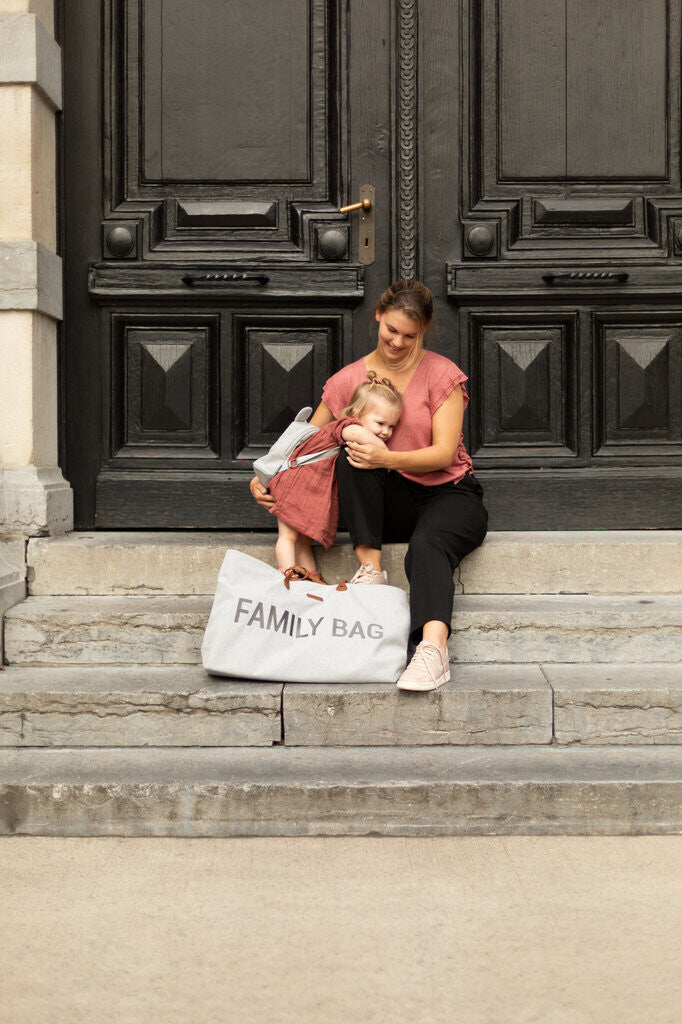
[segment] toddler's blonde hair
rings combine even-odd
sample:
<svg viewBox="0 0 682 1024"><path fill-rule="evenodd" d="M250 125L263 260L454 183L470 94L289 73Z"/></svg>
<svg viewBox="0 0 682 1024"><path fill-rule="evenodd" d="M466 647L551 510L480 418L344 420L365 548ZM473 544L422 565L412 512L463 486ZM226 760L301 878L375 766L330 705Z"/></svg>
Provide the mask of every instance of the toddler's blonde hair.
<svg viewBox="0 0 682 1024"><path fill-rule="evenodd" d="M349 404L342 411L341 415L355 418L359 418L375 398L380 398L397 407L400 415L402 411L402 398L396 387L386 378L379 379L374 371L368 371L368 380L358 385L352 395Z"/></svg>

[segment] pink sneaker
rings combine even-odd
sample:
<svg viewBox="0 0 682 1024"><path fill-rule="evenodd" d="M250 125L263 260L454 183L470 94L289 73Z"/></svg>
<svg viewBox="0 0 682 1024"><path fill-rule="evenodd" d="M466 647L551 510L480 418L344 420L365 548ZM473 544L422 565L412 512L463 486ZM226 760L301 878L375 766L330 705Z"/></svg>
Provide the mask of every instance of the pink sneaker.
<svg viewBox="0 0 682 1024"><path fill-rule="evenodd" d="M427 641L420 641L410 662L396 684L399 689L415 691L428 691L436 689L450 680L449 658L447 650Z"/></svg>
<svg viewBox="0 0 682 1024"><path fill-rule="evenodd" d="M360 567L349 581L349 584L387 584L388 580L386 571L382 570L377 570L372 567L371 563L362 563Z"/></svg>

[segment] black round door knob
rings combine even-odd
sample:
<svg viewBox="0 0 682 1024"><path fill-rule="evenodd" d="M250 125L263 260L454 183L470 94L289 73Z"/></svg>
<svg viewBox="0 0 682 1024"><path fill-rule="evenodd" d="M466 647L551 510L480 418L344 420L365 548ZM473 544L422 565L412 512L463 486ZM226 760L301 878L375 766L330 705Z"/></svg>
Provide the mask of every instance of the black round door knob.
<svg viewBox="0 0 682 1024"><path fill-rule="evenodd" d="M318 242L320 255L327 260L337 260L345 256L347 248L347 235L343 230L336 228L331 228L325 230L320 233Z"/></svg>
<svg viewBox="0 0 682 1024"><path fill-rule="evenodd" d="M111 229L106 236L106 241L107 247L112 255L120 257L124 257L130 253L134 245L134 239L132 234L128 228L122 226L118 226Z"/></svg>
<svg viewBox="0 0 682 1024"><path fill-rule="evenodd" d="M473 254L477 256L484 256L491 252L495 244L495 236L491 228L486 225L481 224L474 227L470 228L466 235L466 245L468 250Z"/></svg>

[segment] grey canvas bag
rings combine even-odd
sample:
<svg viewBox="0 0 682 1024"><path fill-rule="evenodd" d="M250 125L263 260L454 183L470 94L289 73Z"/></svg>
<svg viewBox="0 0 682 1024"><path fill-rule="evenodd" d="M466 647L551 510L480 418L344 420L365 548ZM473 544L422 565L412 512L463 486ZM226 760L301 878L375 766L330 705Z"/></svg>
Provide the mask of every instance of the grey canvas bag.
<svg viewBox="0 0 682 1024"><path fill-rule="evenodd" d="M316 433L318 428L307 422L312 412L312 407L305 407L299 411L294 419L267 452L253 463L253 469L260 482L266 487L275 475L285 469L318 461L333 456L342 449L340 445L302 456L298 459L292 461L291 456L297 448Z"/></svg>
<svg viewBox="0 0 682 1024"><path fill-rule="evenodd" d="M293 682L384 683L395 682L405 668L410 618L408 596L401 588L385 585L325 585L310 579L298 579L291 569L286 578L277 570L242 552L228 549L219 574L216 593L201 648L203 667L212 673L254 680Z"/></svg>

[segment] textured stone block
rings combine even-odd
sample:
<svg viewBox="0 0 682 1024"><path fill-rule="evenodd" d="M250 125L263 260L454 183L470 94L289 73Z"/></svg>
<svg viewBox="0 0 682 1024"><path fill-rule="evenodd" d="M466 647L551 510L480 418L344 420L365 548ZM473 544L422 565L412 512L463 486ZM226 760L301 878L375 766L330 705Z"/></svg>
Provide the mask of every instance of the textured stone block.
<svg viewBox="0 0 682 1024"><path fill-rule="evenodd" d="M274 535L248 534L167 532L150 533L132 532L75 533L59 538L39 538L29 541L28 557L30 594L38 596L55 595L197 595L212 596L215 591L219 570L228 547L238 548L271 565L275 566Z"/></svg>
<svg viewBox="0 0 682 1024"><path fill-rule="evenodd" d="M58 468L44 469L26 467L0 470L0 528L12 532L23 532L28 535L65 532L73 526L73 491Z"/></svg>
<svg viewBox="0 0 682 1024"><path fill-rule="evenodd" d="M659 531L595 531L493 532L488 535L483 545L464 559L460 568L461 581L464 594L577 594L682 593L682 530Z"/></svg>
<svg viewBox="0 0 682 1024"><path fill-rule="evenodd" d="M556 742L566 744L682 744L682 663L673 664L603 665L544 665L543 669L554 693Z"/></svg>
<svg viewBox="0 0 682 1024"><path fill-rule="evenodd" d="M6 658L11 663L28 665L91 664L199 664L201 642L211 606L211 599L198 597L169 598L139 597L63 597L59 598L30 598L7 614L5 630Z"/></svg>
<svg viewBox="0 0 682 1024"><path fill-rule="evenodd" d="M13 83L33 83L44 95L55 109L62 109L61 49L34 13L0 14L0 84Z"/></svg>
<svg viewBox="0 0 682 1024"><path fill-rule="evenodd" d="M331 746L446 744L515 744L550 743L552 736L552 697L549 685L537 666L483 666L453 665L451 681L439 690L427 693L400 691L392 684L285 684L283 698L286 745Z"/></svg>
<svg viewBox="0 0 682 1024"><path fill-rule="evenodd" d="M279 746L257 750L237 747L218 750L0 750L0 834L73 836L388 835L586 834L601 835L682 833L682 747L575 748L557 747L425 747L338 749L290 748Z"/></svg>
<svg viewBox="0 0 682 1024"><path fill-rule="evenodd" d="M13 606L26 598L26 586L24 558L25 542L21 540L0 541L0 665L2 665L4 656L4 615Z"/></svg>
<svg viewBox="0 0 682 1024"><path fill-rule="evenodd" d="M0 674L0 746L12 747L157 746L196 746L269 745L281 738L281 685L218 680L196 667L151 668L79 667L72 668L9 668Z"/></svg>
<svg viewBox="0 0 682 1024"><path fill-rule="evenodd" d="M36 241L0 241L0 309L17 310L21 309L38 310L55 319L62 319L63 314L62 291L62 262L60 257L46 249Z"/></svg>
<svg viewBox="0 0 682 1024"><path fill-rule="evenodd" d="M451 636L448 645L452 661L469 663L574 662L678 662L682 647L682 597L667 595L580 596L575 595L464 596L455 598Z"/></svg>

